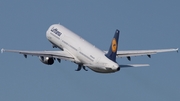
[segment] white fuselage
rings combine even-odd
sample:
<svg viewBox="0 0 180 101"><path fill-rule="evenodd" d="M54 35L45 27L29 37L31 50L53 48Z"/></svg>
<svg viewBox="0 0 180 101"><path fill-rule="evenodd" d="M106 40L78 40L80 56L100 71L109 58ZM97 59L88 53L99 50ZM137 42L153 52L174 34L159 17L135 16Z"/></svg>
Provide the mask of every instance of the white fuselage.
<svg viewBox="0 0 180 101"><path fill-rule="evenodd" d="M102 73L107 73L116 72L119 67L119 65L115 62L112 61L106 57L104 52L94 46L79 36L73 32L69 30L63 26L58 24L53 24L55 25L51 25L47 31L46 34L47 39L53 44L61 49L61 50L66 51L74 57L74 61L72 61L78 64L81 64L90 68L91 70Z"/></svg>

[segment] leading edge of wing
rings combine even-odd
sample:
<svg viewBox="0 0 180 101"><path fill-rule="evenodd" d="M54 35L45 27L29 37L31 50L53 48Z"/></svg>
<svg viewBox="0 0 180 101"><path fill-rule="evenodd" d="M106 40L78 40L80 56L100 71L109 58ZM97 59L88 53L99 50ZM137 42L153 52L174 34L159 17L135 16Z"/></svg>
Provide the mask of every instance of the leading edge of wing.
<svg viewBox="0 0 180 101"><path fill-rule="evenodd" d="M43 56L52 57L56 58L68 60L67 59L69 60L70 59L72 59L73 61L74 57L67 52L65 51L29 51L15 50L1 49L1 53L5 52L9 52L22 54L26 55L39 56Z"/></svg>

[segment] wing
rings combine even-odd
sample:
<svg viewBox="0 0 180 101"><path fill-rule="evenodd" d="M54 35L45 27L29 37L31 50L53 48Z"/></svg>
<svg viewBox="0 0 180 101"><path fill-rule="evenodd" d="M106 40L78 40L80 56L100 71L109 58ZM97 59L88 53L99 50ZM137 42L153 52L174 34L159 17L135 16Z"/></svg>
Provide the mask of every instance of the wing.
<svg viewBox="0 0 180 101"><path fill-rule="evenodd" d="M117 55L115 56L120 57L127 57L136 56L140 56L147 55L149 57L153 54L161 53L164 52L168 52L177 51L178 53L178 48L176 49L165 49L151 50L139 50L125 51L117 51ZM106 53L107 53L107 51L103 51Z"/></svg>
<svg viewBox="0 0 180 101"><path fill-rule="evenodd" d="M178 51L178 49L160 49L158 50L141 50L127 51L117 51L117 57L126 57L135 56L139 56L146 55L150 57L150 55L159 53L166 52Z"/></svg>
<svg viewBox="0 0 180 101"><path fill-rule="evenodd" d="M1 49L1 53L5 52L9 52L23 54L26 58L28 54L29 55L36 56L40 56L51 57L61 59L72 61L74 61L74 57L72 55L65 51L29 51L15 50Z"/></svg>

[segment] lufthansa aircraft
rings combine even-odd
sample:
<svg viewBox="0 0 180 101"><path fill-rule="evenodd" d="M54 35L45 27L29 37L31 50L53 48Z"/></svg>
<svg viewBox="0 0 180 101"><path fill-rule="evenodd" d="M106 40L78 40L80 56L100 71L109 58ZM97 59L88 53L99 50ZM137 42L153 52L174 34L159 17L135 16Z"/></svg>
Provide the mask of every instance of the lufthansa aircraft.
<svg viewBox="0 0 180 101"><path fill-rule="evenodd" d="M118 47L118 43L119 35L120 31L118 30L115 31L115 34L110 45L109 51L103 51L94 46L73 32L63 26L59 24L54 24L49 27L49 28L46 33L46 36L48 40L52 43L54 49L56 47L62 50L60 51L29 51L15 50L1 49L1 52L12 52L22 54L27 58L27 55L38 56L41 62L48 65L52 65L54 62L54 60L61 61L61 59L64 60L68 60L77 64L78 66L77 70L75 71L80 71L82 68L87 71L88 70L84 67L87 67L92 70L99 73L112 73L118 71L122 68L129 67L133 67L150 66L147 64L133 64L121 65L117 63L116 58L117 57L126 57L130 61L132 56L139 56L146 55L150 58L152 54L155 54L161 52L165 52L178 51L178 49L169 49L149 50L144 50L124 51L117 51Z"/></svg>

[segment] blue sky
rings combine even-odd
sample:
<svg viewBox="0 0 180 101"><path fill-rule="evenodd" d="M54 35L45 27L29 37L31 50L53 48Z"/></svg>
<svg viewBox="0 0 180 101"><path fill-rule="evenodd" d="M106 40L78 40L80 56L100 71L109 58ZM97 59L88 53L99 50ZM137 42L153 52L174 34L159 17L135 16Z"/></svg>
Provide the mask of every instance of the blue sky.
<svg viewBox="0 0 180 101"><path fill-rule="evenodd" d="M108 50L112 38L116 29L119 29L121 32L119 40L119 50L153 49L174 48L180 47L180 12L180 0L175 0L171 1L167 0L119 0L89 1L75 0L77 1L65 0L38 1L28 0L24 1L20 0L12 1L2 0L0 3L0 27L1 31L0 44L0 48L28 50L54 50L46 38L45 33L49 26L55 23L60 23L79 35L96 46L103 50ZM0 54L0 101L50 101L57 100L70 101L74 100L97 101L118 101L122 100L139 101L179 101L180 97L180 78L180 67L179 54L175 52L170 53L163 53L155 55L154 54L150 60L147 56L137 57L132 57L132 61L129 61L125 58L121 58L117 60L119 64L149 63L151 67L121 69L121 71L111 74L102 74L96 73L90 70L88 72L81 70L83 71L76 72L77 65L67 61L63 61L59 64L57 61L53 66L48 66L40 62L38 58L30 56L26 59L22 55L9 53Z"/></svg>

